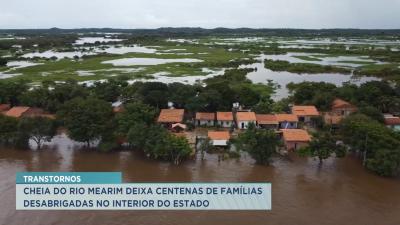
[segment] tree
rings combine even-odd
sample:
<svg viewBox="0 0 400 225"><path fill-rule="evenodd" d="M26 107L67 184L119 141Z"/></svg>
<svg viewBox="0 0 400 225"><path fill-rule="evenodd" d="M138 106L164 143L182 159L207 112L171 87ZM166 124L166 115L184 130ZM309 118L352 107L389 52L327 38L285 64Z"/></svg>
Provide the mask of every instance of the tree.
<svg viewBox="0 0 400 225"><path fill-rule="evenodd" d="M112 102L119 100L117 99L121 96L123 89L129 84L125 81L123 81L115 79L110 79L106 82L101 82L99 81L94 83L94 84L91 88L92 91L95 96L96 97L105 101Z"/></svg>
<svg viewBox="0 0 400 225"><path fill-rule="evenodd" d="M3 145L14 145L17 139L18 135L18 121L14 118L5 116L1 114L0 115L0 144Z"/></svg>
<svg viewBox="0 0 400 225"><path fill-rule="evenodd" d="M80 98L76 98L65 103L61 110L58 112L59 118L61 118L64 123L64 125L68 130L69 135L72 139L77 141L84 142L89 146L92 141L101 139L104 136L109 135L110 129L112 132L113 120L113 112L110 103L106 102L102 100L92 98L84 99Z"/></svg>
<svg viewBox="0 0 400 225"><path fill-rule="evenodd" d="M192 151L186 138L182 137L178 137L172 134L167 135L165 155L166 159L172 162L176 165L180 164L181 161L185 158L189 156Z"/></svg>
<svg viewBox="0 0 400 225"><path fill-rule="evenodd" d="M29 138L33 140L37 145L37 149L41 149L42 145L43 142L48 141L46 142L51 141L51 140L54 136L56 134L56 130L55 121L51 119L43 117L36 117L32 118L24 118L20 120L19 124L19 128L21 132L25 132Z"/></svg>
<svg viewBox="0 0 400 225"><path fill-rule="evenodd" d="M308 147L303 148L298 151L299 155L305 157L305 156L316 157L319 159L320 164L322 164L323 160L327 159L333 155L334 154L338 157L344 157L346 152L346 150L344 146L335 144L337 141L330 133L324 132L317 134L310 143Z"/></svg>
<svg viewBox="0 0 400 225"><path fill-rule="evenodd" d="M0 57L0 67L5 66L6 66L8 62L7 59Z"/></svg>
<svg viewBox="0 0 400 225"><path fill-rule="evenodd" d="M168 89L169 87L169 100L175 104L177 108L184 108L186 104L190 99L195 97L197 93L196 86L182 84L180 83L171 83L173 84L169 84Z"/></svg>
<svg viewBox="0 0 400 225"><path fill-rule="evenodd" d="M146 125L150 125L154 123L156 115L157 115L157 109L148 105L138 102L128 103L124 108L126 109L121 113L117 114L116 118L118 127L118 131L119 135L126 135L130 130L130 129L138 123L143 123Z"/></svg>
<svg viewBox="0 0 400 225"><path fill-rule="evenodd" d="M374 120L367 116L360 114L355 114L342 121L341 126L341 133L344 143L350 147L352 151L362 153L364 165L370 170L382 176L394 176L399 173L400 165L400 135L396 133L382 124Z"/></svg>
<svg viewBox="0 0 400 225"><path fill-rule="evenodd" d="M132 125L127 134L127 139L130 146L136 149L141 149L142 151L148 139L148 131L149 127L146 123L142 122L136 122L136 123Z"/></svg>
<svg viewBox="0 0 400 225"><path fill-rule="evenodd" d="M13 106L17 105L19 104L21 95L27 91L28 90L28 86L26 81L22 80L17 80L19 81L0 81L0 102L3 103L9 103Z"/></svg>
<svg viewBox="0 0 400 225"><path fill-rule="evenodd" d="M267 165L269 164L272 156L276 151L277 147L281 144L276 135L275 132L268 130L261 130L256 128L254 124L250 124L247 130L243 133L241 133L236 141L236 145L238 149L247 152L255 159L258 164L262 164Z"/></svg>
<svg viewBox="0 0 400 225"><path fill-rule="evenodd" d="M268 114L272 112L273 100L269 98L265 99L261 99L253 108L253 111L259 114Z"/></svg>

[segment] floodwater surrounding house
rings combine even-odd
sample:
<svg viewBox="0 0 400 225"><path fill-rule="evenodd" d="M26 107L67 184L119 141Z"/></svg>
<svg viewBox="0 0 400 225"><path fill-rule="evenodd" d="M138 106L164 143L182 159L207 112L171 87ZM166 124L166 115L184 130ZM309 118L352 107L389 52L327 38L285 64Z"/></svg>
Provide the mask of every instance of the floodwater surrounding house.
<svg viewBox="0 0 400 225"><path fill-rule="evenodd" d="M209 131L208 133L208 137L210 140L212 145L215 146L227 146L230 138L231 137L229 132L227 131Z"/></svg>
<svg viewBox="0 0 400 225"><path fill-rule="evenodd" d="M308 145L311 140L311 137L306 130L298 129L282 129L281 132L282 130L283 141L286 149L289 150L297 150Z"/></svg>

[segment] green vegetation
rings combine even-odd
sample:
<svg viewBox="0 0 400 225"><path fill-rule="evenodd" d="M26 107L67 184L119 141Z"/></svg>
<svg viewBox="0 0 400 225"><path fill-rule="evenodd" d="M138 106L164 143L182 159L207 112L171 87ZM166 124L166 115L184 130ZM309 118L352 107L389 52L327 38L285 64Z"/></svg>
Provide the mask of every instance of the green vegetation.
<svg viewBox="0 0 400 225"><path fill-rule="evenodd" d="M239 150L248 152L256 161L259 164L269 165L271 161L271 158L276 151L279 146L280 146L280 142L277 138L275 132L270 130L264 130L256 129L255 125L251 124L247 130L243 133L239 134L238 139L234 142Z"/></svg>
<svg viewBox="0 0 400 225"><path fill-rule="evenodd" d="M298 151L299 155L303 156L316 157L319 159L320 164L322 164L324 159L325 160L329 158L333 155L334 155L339 158L345 156L346 152L346 150L344 146L340 145L337 144L338 139L332 136L330 133L326 132L321 132L316 134L315 134L313 139L311 142L307 147L303 148Z"/></svg>
<svg viewBox="0 0 400 225"><path fill-rule="evenodd" d="M2 67L6 66L8 61L4 58L0 57L0 67Z"/></svg>
<svg viewBox="0 0 400 225"><path fill-rule="evenodd" d="M68 135L74 140L81 142L85 142L89 147L92 142L96 140L100 140L108 135L110 130L112 127L112 120L110 121L113 115L112 108L110 104L102 100L90 98L86 99L76 98L65 103L62 108L58 113L59 118L61 118L65 126L68 130Z"/></svg>
<svg viewBox="0 0 400 225"><path fill-rule="evenodd" d="M26 133L27 137L32 140L37 144L37 149L41 149L43 141L44 142L49 142L55 136L56 132L56 125L54 120L49 118L43 117L37 117L31 118L27 117L29 118L23 118L19 123L19 130L24 131L22 132Z"/></svg>
<svg viewBox="0 0 400 225"><path fill-rule="evenodd" d="M309 63L291 63L287 61L277 60L272 60L266 59L264 62L266 68L271 70L274 71L286 71L294 73L308 73L312 74L321 73L333 73L350 74L351 70L350 69L332 66L326 65L328 66Z"/></svg>
<svg viewBox="0 0 400 225"><path fill-rule="evenodd" d="M309 147L299 151L304 156L310 156L317 157L322 161L331 155L342 156L344 152L341 145L336 145L336 140L341 140L351 152L362 154L364 165L370 170L382 176L396 176L400 171L400 135L384 125L382 113L390 113L394 114L400 112L400 97L399 86L394 87L387 82L379 81L374 81L363 84L359 86L347 84L342 87L337 87L333 85L324 83L314 83L306 82L298 84L291 84L288 86L292 93L290 100L296 104L302 104L306 105L311 104L316 105L320 110L325 111L330 110L330 104L334 98L339 97L352 103L358 107L358 112L342 121L338 130L326 125L319 129Z"/></svg>
<svg viewBox="0 0 400 225"><path fill-rule="evenodd" d="M400 171L400 135L387 128L383 125L373 120L366 116L359 114L361 115L355 115L348 118L343 121L341 130L344 142L355 152L360 152L364 155L363 160L366 167L380 175L385 176L395 176Z"/></svg>

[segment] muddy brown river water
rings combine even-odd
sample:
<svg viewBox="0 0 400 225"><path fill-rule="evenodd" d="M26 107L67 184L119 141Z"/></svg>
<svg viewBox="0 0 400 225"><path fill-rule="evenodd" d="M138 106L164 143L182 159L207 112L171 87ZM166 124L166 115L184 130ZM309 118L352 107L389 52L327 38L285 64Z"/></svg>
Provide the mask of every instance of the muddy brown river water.
<svg viewBox="0 0 400 225"><path fill-rule="evenodd" d="M39 151L24 150L0 149L0 224L10 225L15 224L43 225L52 224L84 224L95 225L104 224L108 225L119 224L164 224L178 224L205 225L212 224L225 225L240 224L255 225L259 224L306 225L314 224L341 225L400 225L400 178L382 178L368 172L363 168L359 160L350 156L343 159L330 159L320 168L317 160L300 158L294 155L284 158L275 158L272 166L259 166L248 156L243 156L239 160L233 159L218 162L218 155L206 155L205 160L188 161L181 165L175 166L168 163L148 160L139 154L128 152L102 153L90 151L74 150L74 144L62 136L57 136L50 148ZM272 183L272 211L116 211L15 211L15 175L16 171L122 171L124 182L163 181L187 182L198 181L219 182L266 181Z"/></svg>

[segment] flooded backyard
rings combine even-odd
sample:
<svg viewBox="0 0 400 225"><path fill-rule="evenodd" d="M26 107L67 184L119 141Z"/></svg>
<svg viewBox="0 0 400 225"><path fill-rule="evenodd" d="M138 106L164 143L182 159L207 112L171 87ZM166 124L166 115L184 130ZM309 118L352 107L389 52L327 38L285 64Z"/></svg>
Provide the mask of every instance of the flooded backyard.
<svg viewBox="0 0 400 225"><path fill-rule="evenodd" d="M343 159L330 159L320 168L317 160L301 158L294 155L284 158L275 158L272 166L259 166L248 156L244 155L239 159L232 159L218 162L218 155L206 154L204 162L200 159L188 161L178 167L168 163L149 160L133 152L102 153L82 150L75 150L79 144L71 141L64 136L57 136L49 148L40 151L0 149L0 199L2 206L0 212L0 221L7 225L18 224L44 225L49 224L182 224L278 224L294 224L298 225L319 224L335 225L339 224L388 225L398 225L400 220L400 178L388 179L376 176L364 170L359 160L351 156ZM122 171L124 182L248 182L263 181L272 183L272 211L239 211L235 212L221 211L75 211L15 211L15 175L16 171Z"/></svg>

